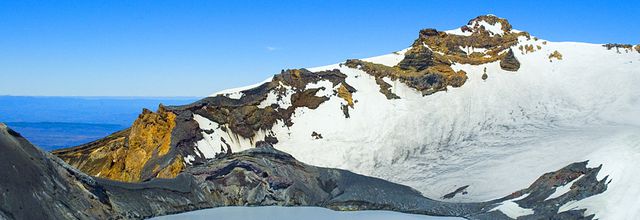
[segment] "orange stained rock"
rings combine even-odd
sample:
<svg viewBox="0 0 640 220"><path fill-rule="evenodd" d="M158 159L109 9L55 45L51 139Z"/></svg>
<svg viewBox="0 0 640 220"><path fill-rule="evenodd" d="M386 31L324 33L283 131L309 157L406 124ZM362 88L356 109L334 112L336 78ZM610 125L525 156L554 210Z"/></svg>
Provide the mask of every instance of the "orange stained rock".
<svg viewBox="0 0 640 220"><path fill-rule="evenodd" d="M175 178L184 168L184 163L183 159L179 154L173 161L170 165L159 171L156 177L159 178L166 178L164 179L171 178Z"/></svg>
<svg viewBox="0 0 640 220"><path fill-rule="evenodd" d="M342 83L338 89L338 96L348 102L348 106L353 107L354 105L353 101L352 94Z"/></svg>
<svg viewBox="0 0 640 220"><path fill-rule="evenodd" d="M145 109L139 116L130 128L113 134L104 139L74 148L58 150L53 153L71 165L90 175L125 182L138 182L143 180L143 170L149 161L166 156L171 148L171 133L175 126L175 121L176 115L160 107L157 113L155 113ZM173 159L172 164L164 166L154 169L152 175L157 176L161 176L166 178L173 177L183 168L182 159Z"/></svg>
<svg viewBox="0 0 640 220"><path fill-rule="evenodd" d="M552 58L556 58L558 60L562 60L563 57L561 53L556 50L554 52L549 55L549 59L551 60Z"/></svg>

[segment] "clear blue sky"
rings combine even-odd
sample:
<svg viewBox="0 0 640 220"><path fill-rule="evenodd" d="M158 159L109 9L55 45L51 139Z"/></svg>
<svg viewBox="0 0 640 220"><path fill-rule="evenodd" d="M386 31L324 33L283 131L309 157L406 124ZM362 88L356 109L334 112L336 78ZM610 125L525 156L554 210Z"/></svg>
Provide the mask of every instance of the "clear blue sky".
<svg viewBox="0 0 640 220"><path fill-rule="evenodd" d="M640 44L640 1L533 1L526 3L515 1L341 1L334 0L302 1L121 1L18 1L0 0L0 95L99 96L204 96L221 89L257 83L285 68L310 67L340 62L348 58L360 58L384 54L407 47L416 37L419 29L430 27L445 30L459 27L475 16L490 13L509 19L514 28L527 31L536 36L553 41L577 41L597 43L618 42Z"/></svg>

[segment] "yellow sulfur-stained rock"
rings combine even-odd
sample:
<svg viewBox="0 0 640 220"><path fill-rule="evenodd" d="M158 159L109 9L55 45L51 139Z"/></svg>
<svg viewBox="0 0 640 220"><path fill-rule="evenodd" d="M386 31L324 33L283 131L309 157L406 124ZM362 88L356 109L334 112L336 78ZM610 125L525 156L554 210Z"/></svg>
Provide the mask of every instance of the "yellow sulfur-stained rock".
<svg viewBox="0 0 640 220"><path fill-rule="evenodd" d="M173 178L177 176L184 168L184 162L182 157L180 156L176 156L176 157L170 165L159 171L157 175L155 176L158 178L165 178L165 179L169 178Z"/></svg>
<svg viewBox="0 0 640 220"><path fill-rule="evenodd" d="M353 107L354 105L354 104L351 92L350 92L342 83L338 89L338 96L346 101L348 106Z"/></svg>
<svg viewBox="0 0 640 220"><path fill-rule="evenodd" d="M74 148L63 149L52 152L71 165L90 175L115 180L126 182L139 182L145 179L143 171L150 161L164 157L169 151L171 147L171 133L175 125L176 114L165 110L161 105L157 113L145 109L131 127L127 129L113 134L104 139ZM174 159L174 162L168 166L152 170L152 176L159 175L162 171L162 176L167 178L174 177L183 167L181 159Z"/></svg>

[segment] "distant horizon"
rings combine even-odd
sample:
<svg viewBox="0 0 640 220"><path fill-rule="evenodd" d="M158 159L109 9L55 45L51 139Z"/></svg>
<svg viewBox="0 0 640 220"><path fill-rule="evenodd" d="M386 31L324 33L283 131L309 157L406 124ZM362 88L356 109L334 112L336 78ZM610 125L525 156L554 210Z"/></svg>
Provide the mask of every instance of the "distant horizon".
<svg viewBox="0 0 640 220"><path fill-rule="evenodd" d="M212 1L166 1L160 2L130 1L32 1L0 1L0 66L0 93L13 96L96 97L205 97L214 92L253 84L278 73L283 69L316 67L337 63L353 58L364 58L386 54L406 48L415 40L420 29L429 28L448 30L460 27L476 16L490 14L508 19L514 29L526 31L539 38L555 42L617 43L640 44L640 30L635 28L640 17L638 1L615 1L611 2L589 1L572 2L552 1L519 2L501 1L458 1L455 5L448 2L420 1L374 2L359 0L346 2L335 0L299 2Z"/></svg>
<svg viewBox="0 0 640 220"><path fill-rule="evenodd" d="M68 98L91 99L179 99L177 100L184 99L204 98L208 96L124 96L126 95L118 96L119 95L113 96L105 96L97 95L93 96L71 95L67 96L61 95L63 96L53 95L0 95L0 97L23 97L46 98Z"/></svg>

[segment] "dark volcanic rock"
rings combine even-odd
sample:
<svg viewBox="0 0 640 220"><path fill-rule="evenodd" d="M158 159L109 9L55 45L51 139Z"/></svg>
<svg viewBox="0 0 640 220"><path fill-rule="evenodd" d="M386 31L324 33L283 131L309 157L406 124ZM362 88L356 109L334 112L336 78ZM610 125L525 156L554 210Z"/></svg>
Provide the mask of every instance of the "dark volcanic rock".
<svg viewBox="0 0 640 220"><path fill-rule="evenodd" d="M519 200L513 201L521 207L534 210L534 214L520 217L517 219L593 219L594 215L585 216L586 209L564 211L559 213L559 207L571 201L578 201L603 192L607 189L607 185L610 181L607 176L601 180L597 180L597 175L602 167L590 168L586 167L587 161L571 164L557 171L547 173L538 178L532 185L525 189L515 192L508 196L489 202L498 204L506 200L515 199L527 194L527 196ZM549 198L557 189L557 188L568 184L574 180L569 191L555 198ZM503 214L498 211L487 211L486 213L479 214L478 217L484 219L492 219Z"/></svg>
<svg viewBox="0 0 640 220"><path fill-rule="evenodd" d="M73 168L64 165L57 159L35 147L16 132L8 128L0 122L0 162L0 210L0 219L83 219L106 218L111 215L112 210L109 205L101 202L107 199L93 179L85 175L75 172Z"/></svg>
<svg viewBox="0 0 640 220"><path fill-rule="evenodd" d="M173 179L154 179L150 181L139 183L126 183L103 179L96 179L96 182L101 185L109 199L109 203L117 214L128 219L140 219L189 211L220 206L223 204L210 199L201 188L199 188L193 177L189 175L182 174Z"/></svg>
<svg viewBox="0 0 640 220"><path fill-rule="evenodd" d="M519 61L516 58L512 50L510 48L506 55L500 61L500 66L503 70L512 71L516 71L519 69L520 65Z"/></svg>
<svg viewBox="0 0 640 220"><path fill-rule="evenodd" d="M414 53L407 53L402 61L397 66L405 70L412 69L417 71L421 71L426 69L429 67L434 65L434 60L432 51L425 47L418 47ZM422 34L422 30L420 33Z"/></svg>
<svg viewBox="0 0 640 220"><path fill-rule="evenodd" d="M206 200L200 188L196 187L193 177L182 175L174 179L155 179L151 181L138 184L117 182L91 177L78 171L58 158L37 148L17 133L0 123L0 161L0 210L0 219L137 219L198 209L212 207L216 204L210 200Z"/></svg>
<svg viewBox="0 0 640 220"><path fill-rule="evenodd" d="M446 199L450 199L454 197L458 194L466 194L466 188L470 187L468 186L470 185L466 185L461 187L460 187L453 191L453 192L446 194L441 198Z"/></svg>
<svg viewBox="0 0 640 220"><path fill-rule="evenodd" d="M393 183L380 179L359 175L345 170L322 168L307 165L300 162L288 154L279 151L267 145L234 154L219 160L212 160L204 164L189 168L185 172L194 176L201 185L214 200L221 201L226 205L242 205L319 206L339 210L357 210L380 209L422 214L439 215L463 216L480 211L483 205L479 203L473 203L461 204L436 201L424 197L417 191L409 187Z"/></svg>

